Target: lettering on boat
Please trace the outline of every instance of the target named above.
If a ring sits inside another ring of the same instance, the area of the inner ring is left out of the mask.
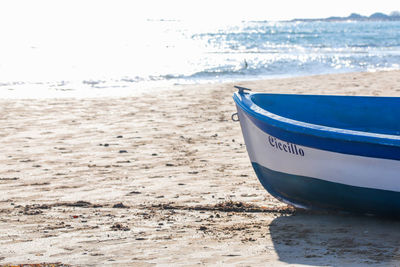
[[[269,136],[268,139],[270,145],[275,148],[281,151],[295,155],[298,155],[303,157],[305,155],[304,150],[295,144],[283,141],[271,136]]]

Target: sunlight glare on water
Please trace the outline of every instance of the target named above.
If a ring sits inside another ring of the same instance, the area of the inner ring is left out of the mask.
[[[221,82],[355,71],[372,71],[386,69],[399,69],[400,55],[400,22],[280,22],[232,20],[220,21],[209,20],[149,19],[138,15],[141,11],[114,9],[87,8],[80,10],[72,9],[65,1],[51,7],[52,12],[34,13],[35,4],[22,9],[16,6],[14,11],[20,16],[8,16],[3,10],[0,26],[2,37],[0,44],[0,97],[77,96],[87,96],[128,95],[139,90],[152,87],[167,88],[174,84]]]

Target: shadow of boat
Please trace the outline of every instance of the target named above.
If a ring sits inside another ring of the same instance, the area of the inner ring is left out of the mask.
[[[360,216],[349,216],[317,214],[298,214],[291,216],[285,216],[279,217],[273,220],[270,225],[270,232],[275,251],[278,255],[280,260],[289,264],[299,264],[329,266],[336,266],[373,265],[380,264],[383,266],[400,266],[400,221],[372,217]]]

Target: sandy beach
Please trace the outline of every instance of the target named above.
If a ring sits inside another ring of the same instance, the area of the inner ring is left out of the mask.
[[[319,214],[297,211],[273,198],[263,189],[251,167],[238,123],[231,120],[231,115],[236,112],[232,96],[236,90],[231,83],[175,86],[160,92],[121,98],[0,100],[1,139],[0,156],[0,264],[47,263],[60,263],[74,266],[107,265],[127,266],[222,265],[251,266],[309,265],[350,266],[365,265],[400,266],[400,221],[345,214]],[[352,73],[242,82],[234,84],[251,88],[255,91],[304,94],[322,94],[400,96],[400,70],[369,73]]]

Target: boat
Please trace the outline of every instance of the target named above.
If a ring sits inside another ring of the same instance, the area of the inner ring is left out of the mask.
[[[254,170],[263,187],[272,195],[278,199],[299,208],[332,210],[357,213],[400,217],[400,97],[317,95],[254,93],[246,88],[235,86],[238,90],[233,97],[236,104],[238,117],[249,157]]]

